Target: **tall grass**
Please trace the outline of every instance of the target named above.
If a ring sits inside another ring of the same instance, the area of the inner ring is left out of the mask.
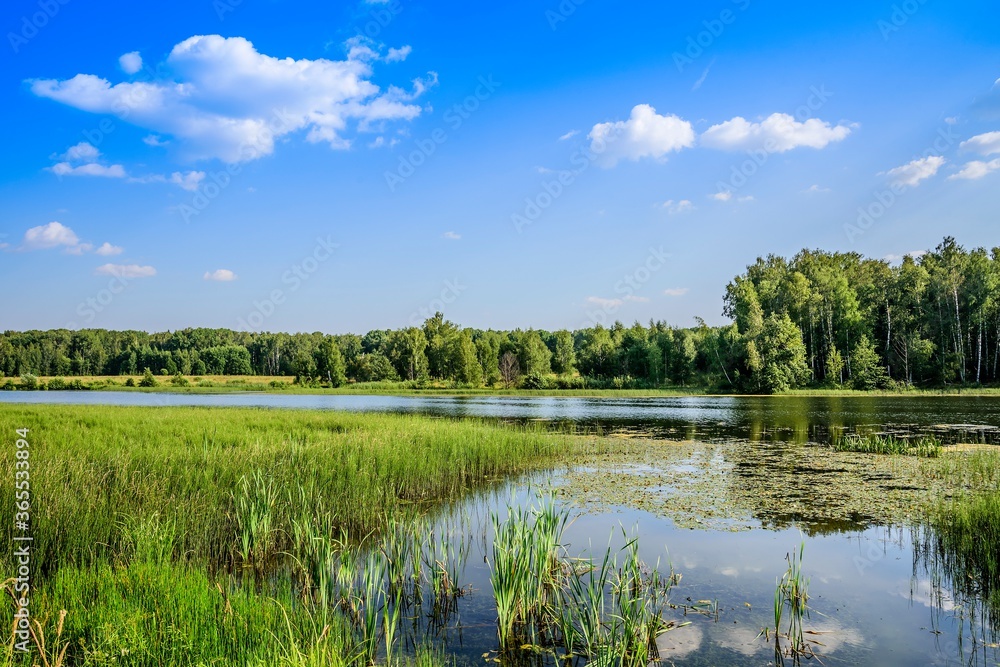
[[[68,611],[57,643],[69,665],[191,665],[200,664],[364,666],[379,661],[425,664],[441,656],[432,648],[403,658],[402,646],[422,646],[428,620],[409,625],[402,621],[454,610],[465,547],[418,519],[435,504],[510,475],[552,464],[572,446],[568,438],[533,428],[411,416],[244,409],[6,406],[0,409],[0,433],[29,427],[31,444],[34,613],[52,640],[61,610]],[[14,479],[13,447],[0,450],[0,480]],[[0,581],[14,570],[9,550],[0,551]],[[0,505],[14,504],[13,484],[0,483]],[[12,604],[0,603],[0,627],[11,628]],[[11,544],[13,526],[3,523],[0,538]],[[0,665],[24,665],[9,653]]]
[[[978,495],[967,495],[941,504],[918,534],[914,558],[927,568],[936,587],[949,590],[964,617],[968,620],[974,637],[995,644],[1000,640],[1000,552],[996,549],[1000,541],[1000,493],[994,491]]]
[[[530,509],[514,508],[505,520],[493,514],[494,542],[491,578],[497,609],[500,652],[505,660],[523,659],[526,653],[538,656],[549,655],[563,661],[585,658],[598,664],[644,667],[657,658],[656,638],[677,626],[663,618],[669,604],[669,592],[676,580],[672,572],[666,576],[660,574],[658,565],[650,571],[638,558],[638,539],[631,539],[616,555],[610,545],[599,561],[569,557],[562,537],[570,519],[568,511],[557,508],[552,499],[544,499],[538,506]]]
[[[892,435],[874,434],[841,434],[834,439],[833,446],[836,452],[853,452],[886,455],[902,455],[926,458],[936,458],[940,456],[943,448],[940,440],[932,436],[925,436],[915,439],[903,439]]]

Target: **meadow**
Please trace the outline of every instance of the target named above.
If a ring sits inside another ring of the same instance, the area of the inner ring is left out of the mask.
[[[32,464],[33,614],[40,624],[32,644],[45,644],[46,665],[63,664],[112,665],[223,664],[366,664],[375,658],[370,629],[363,642],[355,633],[362,603],[352,612],[328,614],[330,606],[307,603],[317,577],[333,554],[346,554],[372,536],[395,535],[400,543],[416,540],[421,518],[433,506],[500,479],[553,463],[572,446],[569,438],[534,429],[406,416],[226,409],[91,407],[7,407],[0,414],[1,431],[11,437],[0,459],[0,472],[5,480],[15,478],[14,430],[28,428]],[[344,600],[370,600],[386,593],[355,594],[362,582],[351,577]],[[15,504],[13,484],[0,485],[0,505]],[[3,605],[0,626],[11,628],[13,605]],[[12,556],[4,549],[0,572],[15,572]],[[6,521],[0,534],[8,545],[13,538],[13,526]],[[16,656],[8,648],[6,665],[21,665]],[[424,651],[414,651],[408,660],[425,660]],[[359,579],[371,568],[354,566]]]

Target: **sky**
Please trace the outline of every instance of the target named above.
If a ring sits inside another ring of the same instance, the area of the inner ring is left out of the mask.
[[[99,328],[162,331],[198,326],[270,331],[343,333],[412,326],[438,310],[464,327],[575,329],[602,323],[664,320],[673,325],[721,324],[724,286],[762,254],[792,255],[803,248],[850,251],[893,262],[935,246],[948,234],[967,247],[1000,246],[1000,9],[995,2],[880,1],[836,5],[755,0],[632,4],[577,0],[494,3],[435,3],[418,0],[283,3],[276,0],[178,0],[148,3],[9,0],[0,11],[0,102],[7,159],[0,162],[0,329]]]

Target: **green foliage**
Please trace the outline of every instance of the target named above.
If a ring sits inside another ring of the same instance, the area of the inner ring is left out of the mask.
[[[864,390],[884,389],[889,383],[889,377],[881,359],[867,336],[862,336],[853,350],[851,356],[852,385],[855,389]]]
[[[139,387],[150,388],[160,385],[148,367],[144,369],[143,377],[138,384]]]
[[[837,436],[834,441],[833,446],[836,451],[867,453],[886,455],[896,455],[913,456],[925,458],[938,458],[941,454],[943,447],[940,440],[932,436],[926,436],[914,440],[899,438],[891,435],[875,434],[849,434]]]

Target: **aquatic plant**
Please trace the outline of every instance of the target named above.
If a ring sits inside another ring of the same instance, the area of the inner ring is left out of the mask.
[[[938,438],[928,435],[913,439],[906,439],[884,434],[839,434],[834,438],[833,445],[834,450],[840,452],[854,452],[887,455],[902,455],[929,458],[936,458],[940,456],[943,446]]]

